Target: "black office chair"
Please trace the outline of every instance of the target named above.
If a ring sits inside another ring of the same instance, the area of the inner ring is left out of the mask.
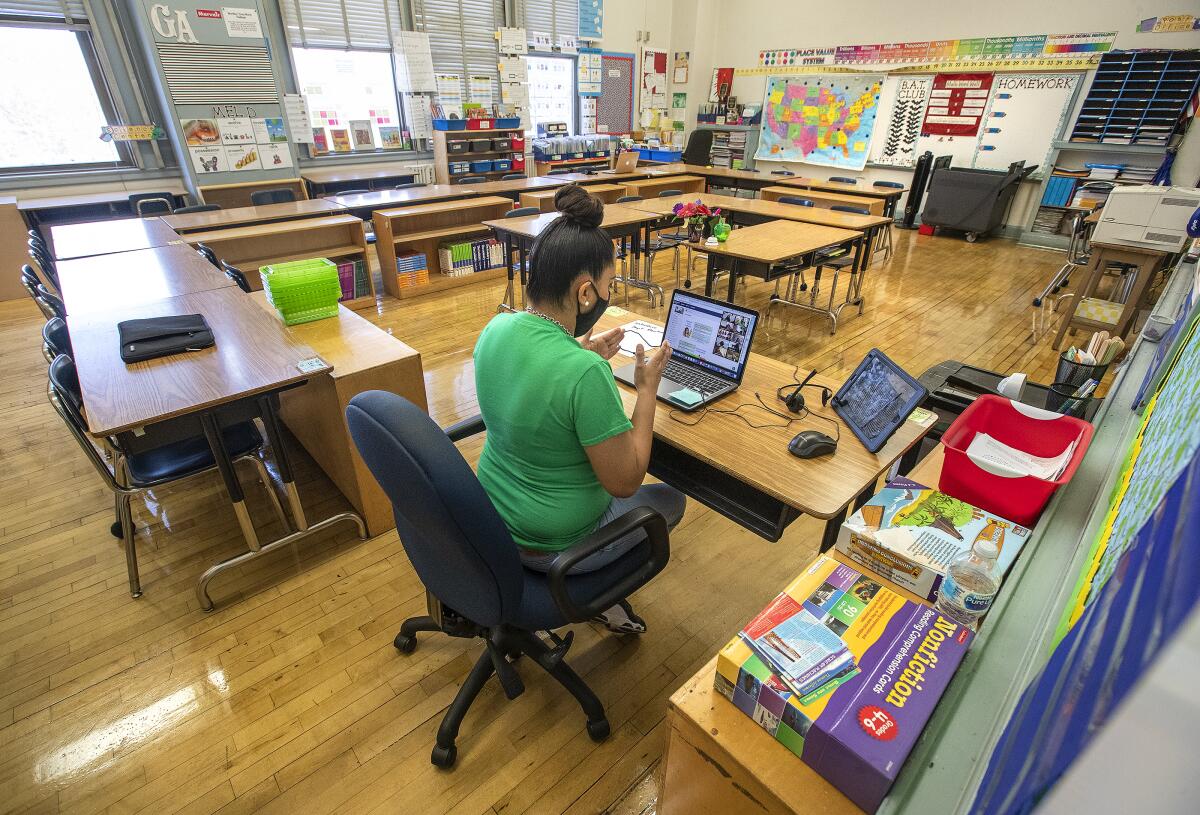
[[[66,322],[57,316],[48,320],[43,327],[42,333],[43,341],[42,351],[47,363],[52,363],[55,358],[64,354],[70,356],[74,355]]]
[[[131,596],[136,598],[142,595],[135,543],[136,532],[132,518],[131,499],[154,487],[215,470],[216,464],[205,436],[201,435],[156,445],[150,440],[156,432],[155,425],[145,429],[148,435],[140,437],[138,450],[131,453],[118,438],[108,438],[106,444],[114,455],[111,468],[92,440],[83,417],[84,406],[76,368],[70,356],[62,353],[50,363],[48,399],[107,486],[114,492],[116,519],[110,530],[114,536],[123,539],[126,554],[128,579]],[[221,436],[233,462],[248,459],[253,462],[285,531],[292,529],[272,486],[265,463],[264,441],[255,423],[248,420],[222,427]]]
[[[44,318],[48,320],[58,316],[49,303],[42,299],[38,290],[44,288],[39,278],[30,266],[27,264],[22,267],[21,280],[22,285],[38,307]]]
[[[857,184],[859,179],[850,177],[830,177],[828,181],[838,183]]]
[[[710,129],[698,128],[690,133],[687,144],[681,155],[682,163],[702,166],[709,165],[714,131]]]
[[[487,181],[487,178],[483,176],[467,176],[458,179],[456,183],[461,185],[470,184],[483,183]]]
[[[428,186],[424,183],[420,182],[410,182],[401,184],[395,186],[394,189],[399,190],[418,188]]]
[[[143,217],[172,214],[175,200],[174,194],[167,192],[150,192],[146,193],[131,194],[128,198],[129,205],[134,215],[138,217]]]
[[[779,203],[809,207],[814,207],[815,205],[813,201],[799,196],[794,196],[789,195],[785,196],[781,196],[777,201]]]
[[[242,291],[248,293],[252,290],[246,275],[241,269],[221,260],[220,264],[226,276],[232,280]]]
[[[56,261],[44,247],[40,247],[31,239],[28,245],[28,251],[29,255],[36,265],[36,270],[44,282],[48,283],[56,291],[61,291],[57,272]]]
[[[528,176],[524,173],[510,173],[502,176],[500,180],[505,180],[524,179]]]
[[[36,288],[36,300],[39,306],[48,319],[52,317],[57,317],[63,319],[67,317],[64,302],[56,295],[51,292],[43,284],[39,284]]]
[[[418,632],[441,631],[451,636],[484,639],[485,650],[458,691],[439,728],[430,761],[447,769],[456,762],[456,737],[467,710],[494,672],[509,699],[516,699],[525,687],[512,662],[523,653],[545,670],[574,696],[586,714],[588,735],[597,742],[610,735],[602,702],[564,660],[573,638],[573,631],[561,639],[553,631],[573,623],[586,622],[646,584],[665,567],[670,557],[669,534],[664,517],[649,508],[637,508],[608,524],[558,556],[546,574],[523,568],[515,542],[472,470],[453,443],[486,429],[478,417],[442,431],[422,409],[395,394],[370,390],[353,397],[345,413],[350,433],[366,464],[392,502],[399,539],[427,593],[429,615],[406,620],[393,643],[403,654],[415,651]],[[606,567],[569,577],[570,569],[591,554],[635,530],[642,530],[648,539]],[[550,647],[537,632],[545,632],[554,647]]]
[[[294,202],[298,199],[295,192],[292,188],[283,187],[255,191],[251,193],[250,197],[251,205],[258,206],[280,203]]]
[[[200,204],[176,208],[173,214],[186,214],[207,212],[214,211],[218,211],[223,208],[217,204]]]
[[[209,262],[218,269],[222,270],[221,262],[213,249],[206,244],[202,243],[197,243],[194,247],[196,251],[200,254]]]

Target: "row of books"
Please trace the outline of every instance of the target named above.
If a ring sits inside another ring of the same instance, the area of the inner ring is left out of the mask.
[[[503,245],[493,238],[484,238],[473,240],[442,243],[439,248],[439,260],[442,273],[451,276],[461,276],[483,271],[505,265]]]
[[[715,131],[713,135],[713,141],[710,150],[710,164],[715,167],[740,169],[744,166],[747,143],[747,131]]]
[[[425,253],[409,250],[399,254],[396,259],[398,287],[407,288],[422,285],[428,283],[428,275],[427,258]]]
[[[341,292],[338,302],[371,295],[368,271],[365,260],[361,259],[344,260],[337,263],[338,278]]]

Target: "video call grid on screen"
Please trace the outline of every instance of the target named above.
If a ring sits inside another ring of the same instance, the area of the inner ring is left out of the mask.
[[[672,356],[692,363],[719,374],[739,379],[747,359],[757,317],[756,312],[719,304],[677,291],[673,297],[665,331],[664,339],[671,344]]]

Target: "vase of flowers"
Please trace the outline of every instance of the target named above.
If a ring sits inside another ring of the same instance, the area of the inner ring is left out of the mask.
[[[721,212],[719,208],[710,209],[699,200],[696,201],[676,204],[673,208],[673,213],[678,223],[687,225],[688,238],[689,242],[696,243],[702,242],[711,227],[719,218]]]

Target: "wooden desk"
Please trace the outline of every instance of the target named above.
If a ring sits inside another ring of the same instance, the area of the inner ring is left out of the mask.
[[[562,176],[551,176],[549,177],[532,177],[521,179],[499,180],[460,186],[473,190],[477,195],[504,196],[515,202],[522,192],[559,187],[571,183]]]
[[[296,199],[304,199],[309,197],[305,183],[301,178],[289,178],[203,186],[198,188],[205,203],[217,204],[225,209],[252,206],[251,196],[254,192],[272,189],[286,189],[292,191]]]
[[[388,180],[398,184],[413,178],[413,173],[398,164],[391,166],[363,165],[346,165],[324,168],[315,168],[304,170],[302,177],[313,189],[318,195],[327,185],[344,184],[355,184],[370,187],[373,182]]]
[[[336,203],[360,217],[369,218],[371,213],[379,209],[445,200],[471,198],[479,195],[472,185],[426,185],[426,186],[401,190],[389,189],[375,191],[363,194],[337,194],[329,196],[325,199]]]
[[[49,188],[16,192],[17,206],[31,227],[50,222],[74,222],[100,220],[116,217],[128,217],[135,214],[128,205],[129,195],[147,192],[165,192],[174,197],[177,202],[187,195],[187,191],[177,179],[161,179],[152,186],[139,189],[131,189],[123,186],[99,192],[53,192],[56,188]],[[91,189],[94,187],[83,187],[75,189]]]
[[[762,199],[773,203],[785,196],[799,197],[813,202],[814,207],[827,209],[833,206],[849,206],[868,209],[872,215],[883,216],[886,208],[886,199],[851,195],[843,193],[783,186],[769,186],[761,190]]]
[[[675,189],[686,194],[699,194],[705,191],[705,179],[697,175],[676,175],[672,176],[647,178],[625,182],[626,195],[638,195],[644,198],[651,198],[666,190]]]
[[[817,258],[812,257],[816,252],[842,246],[849,248],[857,244],[860,252],[863,233],[812,224],[779,220],[733,230],[726,241],[713,246],[705,244],[704,251],[709,254],[710,262],[706,282],[706,294],[711,292],[713,278],[720,265],[713,263],[714,259],[727,258],[737,261],[734,272],[730,276],[728,298],[732,303],[738,274],[749,274],[769,280],[782,275],[771,270],[784,261],[807,257],[804,267],[816,265]]]
[[[344,521],[354,521],[362,539],[367,535],[361,518],[353,513],[339,513],[310,525],[304,514],[274,406],[279,393],[329,371],[329,366],[320,361],[305,371],[298,364],[316,357],[312,349],[297,339],[281,322],[233,286],[71,317],[68,322],[90,432],[99,438],[121,434],[123,442],[136,446],[138,435],[127,432],[155,424],[182,438],[204,432],[220,473],[248,550],[211,566],[199,579],[195,594],[206,612],[214,607],[206,587],[216,575]],[[244,499],[243,490],[221,436],[222,423],[261,417],[292,512],[295,529],[268,543],[260,543]],[[117,326],[122,320],[201,313],[215,334],[215,347],[127,365],[120,360]]]
[[[489,230],[483,221],[501,216],[513,207],[510,199],[497,196],[476,196],[469,199],[433,202],[398,208],[376,210],[372,216],[384,290],[392,296],[401,299],[495,279],[505,274],[505,268],[499,267],[461,276],[440,273],[439,245],[448,239],[485,236]],[[425,254],[428,273],[428,283],[401,287],[396,271],[397,253],[413,250]]]
[[[367,244],[362,221],[349,213],[188,233],[182,237],[190,244],[204,243],[214,250],[221,260],[243,269],[253,288],[260,289],[262,285],[258,270],[261,266],[289,261],[323,257],[335,262],[339,259],[353,259],[366,261]],[[372,282],[370,295],[343,302],[351,308],[374,307],[375,295]]]
[[[62,297],[72,319],[88,313],[102,312],[179,296],[233,286],[233,282],[191,247],[186,245],[169,245],[161,247],[61,261],[57,265]]]
[[[259,206],[241,207],[211,211],[160,216],[162,221],[177,232],[182,233],[274,222],[341,213],[346,209],[343,205],[328,199],[305,199],[297,201]]]
[[[1066,333],[1080,327],[1107,331],[1129,343],[1128,336],[1139,311],[1143,306],[1153,279],[1169,255],[1161,250],[1098,242],[1092,239],[1089,263],[1082,280],[1076,288],[1071,313],[1062,319],[1052,347],[1058,350]],[[1104,275],[1106,268],[1116,263],[1133,267],[1134,278],[1124,302],[1117,302],[1093,297]]]
[[[144,218],[128,218],[55,226],[51,228],[50,241],[56,260],[62,260],[163,246],[180,241],[180,236],[157,217]]]
[[[338,316],[292,326],[286,329],[295,339],[312,348],[333,370],[312,379],[305,387],[282,392],[280,415],[291,431],[362,517],[372,537],[395,527],[391,503],[359,455],[346,426],[345,412],[351,398],[366,390],[379,389],[397,393],[425,410],[427,404],[420,353],[349,309],[340,306]],[[250,298],[270,315],[275,314],[262,293],[254,293]]]
[[[713,688],[717,665],[715,657],[670,696],[667,718],[667,741],[662,761],[657,812],[661,815],[723,815],[739,811],[771,815],[861,815],[861,809]],[[927,601],[833,551],[830,556],[875,580],[910,601],[928,605]],[[942,458],[940,444],[910,476],[919,483],[937,484]],[[902,772],[920,771],[911,765]]]
[[[651,474],[768,540],[777,541],[786,527],[802,513],[827,520],[822,550],[831,547],[849,506],[859,506],[875,492],[876,481],[932,428],[908,419],[877,453],[869,453],[831,408],[817,407],[813,412],[824,419],[806,418],[783,428],[783,421],[757,408],[744,407],[740,410],[755,422],[780,424],[753,429],[735,416],[710,412],[695,422],[699,414],[688,414],[682,423],[671,418],[665,405],[660,404],[655,417],[655,438],[650,467]],[[761,394],[767,405],[786,413],[786,407],[775,397],[776,389],[794,381],[795,366],[751,352],[740,388],[714,403],[712,407],[728,409],[754,401],[754,392]],[[799,431],[813,429],[841,437],[834,455],[802,460],[788,453],[787,445]],[[618,307],[609,307],[597,330],[615,327],[641,317]],[[637,402],[633,388],[617,383],[628,412]],[[841,383],[817,375],[811,382],[837,390]],[[623,354],[613,358],[614,368],[627,363],[631,359]]]
[[[558,187],[545,190],[526,192],[521,193],[519,199],[519,207],[536,207],[544,213],[554,212],[554,198],[558,191]],[[607,204],[613,204],[619,198],[626,194],[623,186],[611,183],[597,183],[586,186],[586,191]]]
[[[908,187],[896,188],[882,188],[867,184],[852,184],[802,177],[779,177],[776,183],[781,186],[848,195],[853,197],[881,199],[885,202],[882,214],[893,217],[897,202],[908,191]]]

